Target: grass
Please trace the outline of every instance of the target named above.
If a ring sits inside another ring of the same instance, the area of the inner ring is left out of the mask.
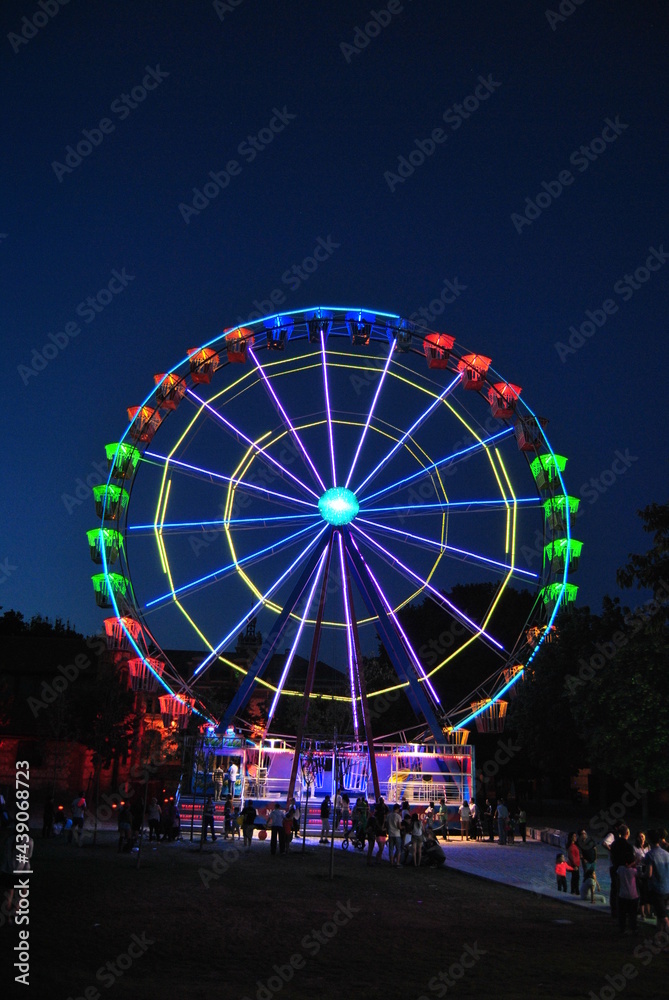
[[[621,936],[614,922],[606,916],[446,869],[391,870],[387,864],[367,868],[362,853],[335,851],[335,879],[329,880],[329,850],[313,848],[302,854],[296,844],[286,857],[271,857],[267,844],[255,843],[251,854],[232,852],[220,841],[201,850],[189,842],[150,849],[145,843],[139,871],[136,855],[118,854],[113,835],[104,833],[96,846],[70,847],[62,839],[36,840],[30,898],[31,992],[33,998],[121,998],[175,997],[190,1000],[289,998],[293,1000],[363,997],[367,1000],[429,997],[562,998],[612,994],[606,975],[626,981],[621,969],[626,965],[637,972],[624,989],[624,998],[665,996],[669,953],[643,958],[637,948],[656,931],[643,924],[637,937]],[[13,979],[8,953],[18,941],[18,927],[2,926],[3,983]],[[433,979],[456,964],[450,986]],[[143,944],[132,949],[139,957],[126,959],[134,934]],[[282,980],[273,966],[284,970]]]

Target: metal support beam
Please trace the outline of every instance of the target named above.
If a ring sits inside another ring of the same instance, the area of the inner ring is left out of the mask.
[[[304,569],[283,608],[240,686],[225,712],[217,730],[219,735],[225,731],[239,711],[246,705],[255,683],[263,674],[268,666],[275,648],[288,622],[289,618],[302,595],[322,555],[322,550],[315,546],[308,558]]]
[[[443,732],[424,689],[415,676],[413,666],[403,645],[396,632],[370,577],[364,562],[354,545],[349,543],[348,531],[344,536],[347,554],[350,560],[352,572],[364,602],[370,613],[378,618],[377,627],[387,652],[399,677],[408,683],[409,689],[407,693],[412,707],[418,716],[425,719],[436,742],[440,743],[443,739]]]
[[[318,656],[322,623],[324,612],[333,542],[335,532],[331,532],[330,536],[320,597],[305,685],[301,716],[296,733],[296,742],[289,783],[288,794],[289,798],[293,796],[298,771],[303,739],[307,721],[310,699]]]

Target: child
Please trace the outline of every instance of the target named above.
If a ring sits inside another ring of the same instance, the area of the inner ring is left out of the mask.
[[[567,862],[564,854],[560,853],[556,856],[555,871],[557,879],[557,890],[567,892],[567,885],[566,872],[574,870]]]
[[[595,868],[591,866],[585,870],[584,875],[583,882],[580,888],[580,896],[583,901],[589,900],[593,905],[595,902],[595,894],[600,888],[596,875]],[[602,900],[605,898],[599,893],[598,898]]]

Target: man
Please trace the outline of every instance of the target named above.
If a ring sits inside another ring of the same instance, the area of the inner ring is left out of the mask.
[[[217,838],[215,834],[214,826],[215,808],[212,796],[207,796],[203,811],[202,839],[205,843],[207,840],[207,830],[211,829],[212,842],[215,842]]]
[[[83,830],[86,801],[82,790],[74,799],[71,806],[72,818],[72,824],[68,836],[68,843],[72,842],[73,837],[76,839],[78,846],[82,846],[82,842],[81,835]]]
[[[223,769],[218,765],[214,770],[213,774],[214,792],[214,797],[215,801],[219,801],[221,798],[223,785],[224,775]]]
[[[486,799],[484,810],[484,828],[489,842],[494,842],[494,818],[492,805],[488,799]]]
[[[278,841],[280,854],[285,854],[285,833],[284,826],[285,812],[281,807],[280,802],[276,802],[269,816],[269,821],[271,833],[270,851],[271,855],[276,855],[277,851],[277,839]]]
[[[594,840],[587,832],[583,827],[578,833],[577,845],[579,849],[584,876],[586,871],[595,865],[596,861],[596,845]]]
[[[399,867],[401,848],[401,814],[399,804],[395,804],[387,816],[388,843],[389,859],[391,866]]]
[[[326,795],[324,799],[322,800],[320,808],[321,824],[321,835],[319,841],[320,844],[328,844],[329,830],[330,804],[330,796]]]
[[[628,841],[629,835],[629,830],[621,821],[617,821],[601,843],[609,853],[610,861],[610,904],[611,916],[615,918],[618,914],[618,888],[617,869],[619,864],[627,865],[630,854],[634,856],[632,848]],[[623,830],[627,830],[627,837],[623,837]]]
[[[441,824],[441,835],[444,840],[448,841],[449,837],[448,828],[448,811],[445,797],[441,797],[440,802],[439,817]]]
[[[495,816],[497,823],[498,832],[500,845],[506,845],[507,841],[507,825],[509,817],[509,811],[503,799],[500,799],[497,805]]]
[[[234,801],[236,790],[236,784],[238,773],[238,767],[235,761],[233,760],[228,769],[228,782],[229,788],[228,793]]]
[[[669,918],[667,914],[667,906],[669,902],[669,853],[660,845],[661,837],[661,831],[651,830],[648,836],[651,847],[645,858],[648,866],[648,880],[650,899],[656,915],[658,929],[669,930]]]

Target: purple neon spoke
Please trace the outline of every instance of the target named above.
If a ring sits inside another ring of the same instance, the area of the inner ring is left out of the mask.
[[[460,382],[461,378],[460,373],[442,392],[418,418],[414,423],[386,455],[360,484],[354,492],[358,497],[365,486],[382,468],[402,445],[409,436],[425,421],[432,411],[455,387]]]
[[[181,597],[187,592],[203,584],[223,579],[229,574],[236,571],[237,567],[251,563],[263,556],[273,555],[275,551],[299,537],[319,526],[320,521],[314,521],[313,523],[276,542],[228,564],[202,577],[183,585],[152,600],[143,607],[147,609],[177,596]]]
[[[320,332],[324,386],[324,391],[326,407],[328,432],[332,474],[332,483],[333,487],[337,485],[332,425],[327,372],[327,366],[325,346],[325,336],[322,328]]]
[[[345,483],[345,488],[348,488],[351,479],[368,429],[370,424],[381,389],[396,345],[394,337],[390,344],[390,348],[383,371],[372,402],[360,439],[347,479]]]
[[[407,566],[387,549],[352,522],[352,527],[372,545],[378,549],[394,564],[402,568],[405,574],[409,574],[426,589],[436,596],[440,602],[447,605],[459,619],[467,623],[477,634],[481,634],[490,642],[500,650],[504,649],[503,645],[497,641],[453,604],[449,599]]]
[[[233,628],[217,645],[214,649],[193,672],[193,676],[199,674],[202,670],[210,665],[227,642],[238,633],[239,629],[243,627],[254,614],[271,596],[284,580],[289,576],[310,550],[318,541],[330,526],[325,523],[317,536],[308,544],[291,564],[274,582],[262,596],[253,606],[239,621]]]
[[[523,570],[513,565],[494,560],[483,555],[449,545],[400,529],[378,523],[358,516],[356,520],[379,530],[402,536],[406,539],[411,538],[427,546],[436,548],[443,552],[451,552],[489,564],[504,570],[508,570],[534,579],[538,578],[538,574]]]
[[[456,452],[450,454],[387,486],[368,496],[366,502],[387,493],[396,491],[406,484],[433,472],[453,460],[478,451],[499,438],[508,436],[513,431],[513,427],[509,426],[503,430]]]
[[[351,693],[354,734],[357,741],[358,737],[359,727],[357,712],[356,700],[354,658],[355,654],[352,630],[352,610],[349,605],[344,558],[342,535],[338,532],[338,541],[344,608],[346,624],[347,644]]]
[[[250,446],[255,450],[259,457],[276,466],[283,474],[296,482],[305,491],[318,499],[318,495],[314,491],[269,454],[249,438],[230,421],[219,412],[190,389],[187,389],[187,393],[233,433],[236,438],[240,439]]]
[[[361,552],[354,539],[351,536],[351,541],[363,562],[368,573],[385,607],[388,614],[393,621],[404,642],[406,649],[416,668],[422,676],[436,703],[441,704],[439,696],[429,679],[412,645],[382,588],[376,579],[370,567],[363,557]]]
[[[296,429],[292,423],[271,384],[270,381],[263,368],[258,361],[252,348],[249,348],[248,352],[252,358],[270,394],[279,413],[288,427],[299,447],[307,463],[320,487],[325,491],[326,487],[321,477],[308,454],[304,445]]]
[[[316,509],[317,504],[271,490],[265,487],[250,483],[241,478],[228,476],[163,455],[146,451],[145,455],[200,475],[208,479],[215,479],[232,484],[246,490],[255,490],[284,501]]]
[[[313,601],[314,595],[321,573],[326,555],[329,547],[325,546],[322,555],[316,569],[313,584],[309,593],[303,615],[300,621],[296,636],[285,663],[284,669],[281,675],[273,701],[269,710],[267,721],[265,727],[265,733],[268,730],[284,685],[295,655],[309,610]]]

